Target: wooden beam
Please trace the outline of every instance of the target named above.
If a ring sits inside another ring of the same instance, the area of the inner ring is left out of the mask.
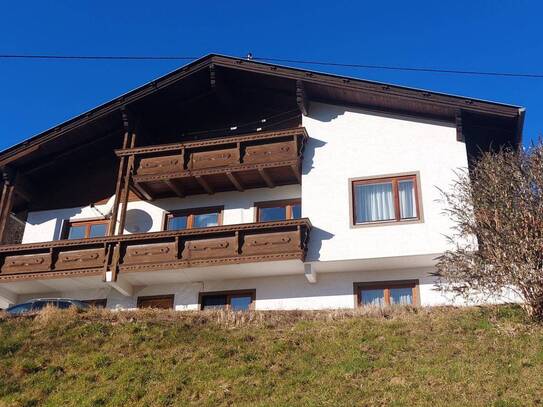
[[[309,108],[309,104],[303,82],[301,80],[297,80],[296,83],[296,101],[299,108],[301,112],[304,116],[308,115]]]
[[[203,177],[204,176],[195,176],[196,181],[197,181],[207,193],[211,195],[214,194],[214,191],[209,184]]]
[[[210,64],[209,68],[210,76],[210,87],[213,89],[215,89],[216,85],[216,71],[215,66],[214,64]]]
[[[35,197],[39,196],[39,189],[22,173],[18,172],[16,179],[16,194],[20,196],[29,203],[33,201]]]
[[[113,236],[116,232],[117,221],[120,199],[121,192],[122,188],[122,183],[123,175],[125,171],[125,166],[127,161],[127,157],[122,156],[119,162],[119,166],[117,174],[114,203],[112,208],[112,212],[108,229],[108,236]],[[128,141],[129,135],[127,130],[124,134],[123,143],[123,149],[128,148]],[[123,121],[124,123],[124,116]]]
[[[292,164],[291,167],[292,171],[296,178],[299,184],[300,182],[301,184],[301,176],[299,168],[300,167],[296,164]]]
[[[141,195],[142,199],[150,201],[154,201],[154,198],[147,190],[142,184],[136,182],[132,182],[131,187],[132,185],[133,189],[137,191],[137,195]]]
[[[10,214],[12,209],[15,193],[15,173],[11,171],[6,169],[2,174],[3,180],[3,187],[2,194],[0,198],[0,243],[5,243],[5,233],[8,220]]]
[[[462,113],[460,109],[456,114],[455,118],[456,128],[456,137],[457,141],[461,142],[465,142],[465,140],[463,132],[463,128]]]
[[[231,171],[227,171],[226,174],[226,175],[230,181],[235,187],[238,191],[243,192],[244,190],[244,188],[240,181],[235,174],[230,172]]]
[[[274,188],[275,186],[274,182],[273,181],[267,173],[265,169],[266,168],[258,168],[258,171],[261,177],[269,188]]]
[[[132,183],[132,179],[134,164],[134,155],[128,157],[128,161],[123,179],[124,184],[120,200],[121,207],[119,223],[119,233],[121,236],[124,232],[126,217],[128,199],[130,187]],[[136,140],[136,133],[131,133],[130,148],[134,148]]]
[[[175,181],[171,180],[164,180],[164,182],[178,197],[183,198],[185,195],[184,191],[182,189]]]

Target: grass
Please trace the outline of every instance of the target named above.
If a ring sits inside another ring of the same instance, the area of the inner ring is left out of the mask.
[[[36,317],[9,318],[0,315],[0,406],[229,406],[527,406],[543,404],[543,327],[529,322],[518,308],[511,306],[485,308],[465,308],[403,309],[376,311],[290,312],[235,314],[222,312],[200,313],[176,313],[172,311],[111,312],[96,310],[82,314],[72,311],[47,310]]]

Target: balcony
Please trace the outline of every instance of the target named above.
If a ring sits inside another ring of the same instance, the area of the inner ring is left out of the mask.
[[[141,199],[150,200],[167,197],[183,197],[190,195],[237,190],[241,191],[252,188],[271,187],[278,185],[297,184],[301,183],[301,166],[303,149],[308,135],[303,127],[280,131],[265,132],[233,137],[210,139],[201,141],[116,150],[117,157],[130,159],[133,171],[131,187]]]
[[[67,278],[83,276],[103,276],[105,280],[108,273],[112,273],[115,281],[117,274],[145,271],[176,270],[185,268],[285,260],[297,260],[304,262],[311,224],[307,218],[281,221],[252,223],[173,231],[168,231],[75,240],[62,240],[50,242],[0,246],[0,283],[53,278]]]

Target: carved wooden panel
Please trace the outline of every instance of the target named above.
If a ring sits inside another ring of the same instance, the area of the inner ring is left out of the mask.
[[[297,231],[292,231],[290,232],[279,232],[262,234],[248,235],[245,236],[242,248],[242,255],[274,254],[288,252],[293,252],[301,250],[300,243],[300,233]]]
[[[164,243],[143,245],[129,246],[126,248],[126,252],[124,257],[123,264],[138,264],[159,262],[172,261],[177,260],[177,245],[175,241],[170,243]]]
[[[286,142],[272,143],[254,146],[250,146],[246,147],[243,163],[263,163],[283,161],[288,160],[292,160],[297,158],[297,150],[296,143],[293,141]]]
[[[240,162],[239,150],[237,148],[227,149],[211,151],[197,152],[190,154],[189,169],[194,170],[211,168],[226,167],[236,165]]]
[[[183,260],[207,259],[227,257],[238,256],[238,241],[237,237],[227,237],[223,238],[218,238],[199,240],[187,241],[184,249],[182,255]]]
[[[184,170],[183,165],[183,155],[175,155],[171,156],[161,157],[146,158],[141,160],[137,171],[137,175],[153,175],[173,173],[180,172]]]
[[[58,258],[55,265],[55,269],[61,270],[100,267],[104,266],[105,258],[105,248],[98,248],[96,249],[91,249],[72,251],[64,251],[59,253]]]
[[[52,258],[50,253],[46,253],[44,254],[16,255],[17,256],[7,256],[1,270],[4,274],[15,273],[40,272],[51,270],[51,262]]]

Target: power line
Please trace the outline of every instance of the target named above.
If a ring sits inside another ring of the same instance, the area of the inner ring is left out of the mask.
[[[543,74],[529,73],[496,72],[488,71],[455,70],[451,69],[413,67],[392,66],[380,65],[354,64],[315,61],[295,60],[272,58],[259,58],[255,57],[254,60],[259,60],[265,62],[270,62],[291,63],[311,65],[331,66],[357,68],[390,70],[409,71],[421,72],[444,73],[470,75],[498,76],[513,77],[539,78],[543,78]]]
[[[453,69],[399,66],[381,65],[350,63],[343,63],[327,61],[303,60],[260,57],[252,57],[250,60],[274,63],[287,63],[303,65],[324,66],[367,69],[418,72],[467,75],[508,77],[531,78],[543,78],[543,74],[537,73],[502,72],[496,71],[458,70]],[[156,56],[134,55],[112,55],[108,56],[100,55],[56,55],[34,54],[30,55],[20,54],[0,54],[0,59],[52,60],[104,60],[135,61],[179,60],[186,61],[193,61],[199,58],[191,56]]]
[[[120,56],[82,55],[35,55],[13,54],[0,54],[0,59],[37,59],[68,60],[190,60],[190,61],[198,59],[198,57],[182,56],[136,56],[132,55]]]

